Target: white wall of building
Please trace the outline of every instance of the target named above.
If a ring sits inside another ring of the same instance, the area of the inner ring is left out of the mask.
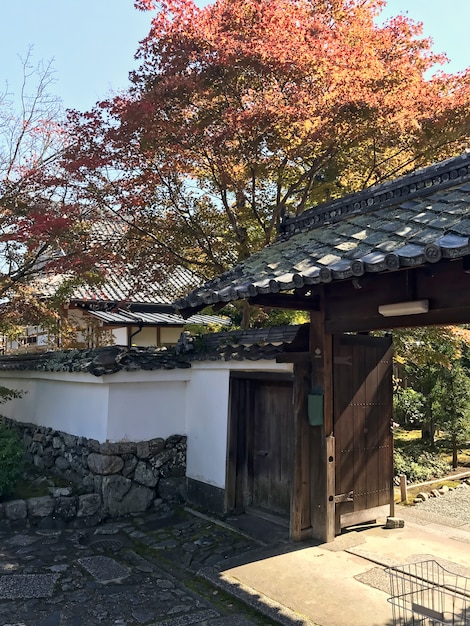
[[[227,434],[228,400],[230,370],[226,368],[208,369],[195,367],[188,386],[187,415],[187,476],[194,479],[219,487],[225,487]]]
[[[123,440],[136,441],[143,441],[159,437],[166,438],[175,434],[186,434],[186,381],[172,380],[169,376],[165,376],[166,372],[159,372],[160,376],[152,381],[122,384],[110,383],[107,432],[106,439],[112,442]],[[108,377],[112,382],[112,377]]]
[[[0,406],[0,414],[15,420],[47,427],[75,435],[104,441],[106,437],[107,423],[108,389],[99,379],[87,374],[78,374],[43,372],[22,372],[21,377],[8,375],[8,372],[1,372],[0,377],[0,385],[23,392],[23,397],[9,401]]]
[[[10,401],[0,407],[0,413],[15,420],[53,428],[71,434],[104,441],[116,442],[122,440],[143,441],[159,437],[166,438],[174,434],[187,435],[187,477],[221,488],[225,488],[230,371],[291,372],[291,365],[265,361],[251,361],[231,362],[218,361],[214,362],[193,362],[192,367],[185,369],[124,372],[98,377],[84,373],[52,372],[0,372],[0,385],[25,391],[23,398]]]
[[[127,346],[128,344],[128,339],[127,328],[122,327],[124,328],[113,328],[112,331],[113,338],[115,345]]]

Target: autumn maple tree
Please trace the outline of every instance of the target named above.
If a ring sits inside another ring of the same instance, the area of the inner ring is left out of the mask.
[[[173,264],[187,265],[206,278],[224,270],[272,241],[283,214],[296,214],[320,202],[390,179],[417,167],[461,152],[469,131],[470,73],[450,74],[431,72],[446,60],[432,51],[432,41],[422,37],[421,25],[401,15],[379,26],[377,20],[383,0],[219,0],[200,9],[192,0],[136,1],[138,9],[154,11],[150,30],[136,54],[141,66],[132,73],[129,91],[99,105],[92,112],[72,114],[69,120],[76,140],[68,154],[68,168],[95,203],[132,225],[121,254],[132,260],[144,280],[150,279],[151,260],[158,260],[170,269]]]
[[[0,296],[1,305],[0,324],[2,331],[26,320],[32,324],[52,322],[57,318],[57,299],[66,292],[67,286],[92,278],[96,280],[96,263],[104,257],[103,246],[88,243],[90,231],[97,215],[93,208],[77,195],[77,186],[72,183],[62,167],[61,160],[67,141],[60,101],[50,94],[53,72],[50,64],[31,65],[30,51],[22,63],[23,79],[18,98],[6,88],[0,95]],[[51,288],[52,276],[56,287]],[[58,275],[63,278],[57,283]]]

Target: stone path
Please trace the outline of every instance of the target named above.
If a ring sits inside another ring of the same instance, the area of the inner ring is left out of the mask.
[[[0,626],[122,626],[141,625],[184,626],[195,624],[206,626],[249,626],[275,623],[214,587],[197,575],[198,571],[260,547],[255,541],[187,511],[163,506],[156,512],[118,520],[92,528],[71,528],[56,530],[52,519],[40,529],[20,529],[0,533]]]

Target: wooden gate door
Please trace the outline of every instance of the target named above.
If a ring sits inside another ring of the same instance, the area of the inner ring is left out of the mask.
[[[279,378],[271,380],[232,377],[231,383],[231,409],[230,413],[227,485],[227,509],[240,512],[250,507],[284,517],[289,515],[290,507],[293,455],[293,427],[292,381]]]
[[[292,384],[287,382],[270,383],[259,381],[254,396],[253,427],[253,445],[252,506],[280,515],[289,515],[290,509],[290,489],[292,477],[292,450],[291,437],[293,418],[292,391]]]
[[[393,436],[391,426],[393,411],[392,382],[392,343],[389,337],[380,338],[362,335],[337,335],[333,339],[334,430],[336,453],[336,493],[335,522],[337,534],[344,527],[393,514]]]

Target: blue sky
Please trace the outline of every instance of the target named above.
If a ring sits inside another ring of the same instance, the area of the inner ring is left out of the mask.
[[[50,91],[61,98],[65,107],[86,110],[92,107],[95,102],[104,98],[111,92],[126,88],[128,72],[134,65],[133,57],[139,42],[147,33],[150,25],[151,14],[139,12],[134,9],[132,0],[22,0],[18,2],[3,0],[1,9],[2,35],[0,42],[0,86],[4,86],[7,80],[11,91],[17,91],[21,65],[19,57],[26,55],[29,45],[33,46],[33,62],[53,60],[56,81]],[[425,34],[433,37],[436,51],[447,53],[453,63],[445,67],[449,71],[457,71],[470,66],[470,40],[468,36],[468,25],[470,21],[470,0],[389,0],[385,15],[393,15],[402,12],[408,13],[409,17],[424,22]]]

